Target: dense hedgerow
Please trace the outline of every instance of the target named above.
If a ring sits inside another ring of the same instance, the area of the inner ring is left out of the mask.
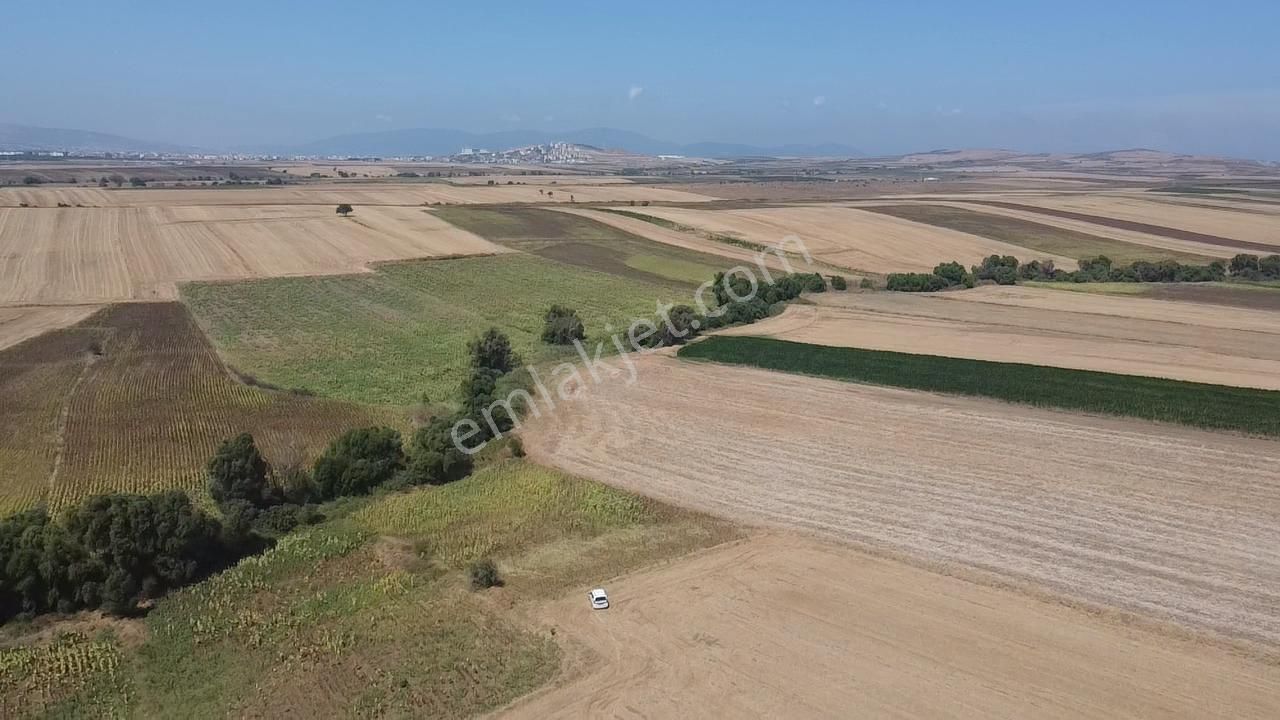
[[[1126,416],[1263,435],[1280,436],[1280,391],[1253,389],[1053,367],[805,344],[764,338],[718,336],[681,349],[680,356],[913,389],[987,397],[1038,406]]]

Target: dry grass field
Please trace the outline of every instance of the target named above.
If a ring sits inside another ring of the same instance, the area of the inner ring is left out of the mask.
[[[525,447],[535,460],[669,502],[740,520],[798,529],[906,556],[934,568],[967,574],[1096,608],[1112,608],[1184,627],[1272,657],[1280,648],[1280,524],[1280,443],[1139,421],[1125,421],[705,363],[684,362],[658,355],[638,360],[638,382],[628,386],[622,378],[585,388],[580,398],[524,426]]]
[[[1074,269],[1076,260],[965,233],[847,207],[825,206],[797,206],[793,207],[728,210],[710,210],[658,207],[641,208],[639,212],[709,232],[723,234],[760,244],[776,244],[789,235],[799,236],[813,256],[823,262],[852,270],[879,273],[930,270],[939,263],[954,260],[967,264],[974,263],[991,254],[1009,254],[1028,259],[1052,258],[1059,267]]]
[[[303,462],[317,455],[332,439],[351,427],[400,423],[395,412],[250,387],[233,380],[186,309],[178,303],[137,303],[112,306],[66,329],[54,331],[0,351],[0,516],[44,502],[57,509],[94,493],[114,491],[147,492],[175,487],[203,492],[205,465],[219,442],[245,430],[253,432],[266,453],[278,462]]]
[[[1042,365],[1280,390],[1280,312],[1123,296],[1065,292],[1051,289],[989,286],[966,291],[928,295],[877,293],[826,294],[812,297],[814,304],[790,306],[783,314],[755,324],[724,330],[724,334],[768,336],[797,342]]]
[[[516,703],[499,717],[532,718],[628,717],[641,707],[646,717],[685,717],[690,708],[712,708],[721,717],[1076,718],[1271,718],[1280,713],[1280,677],[1274,667],[1215,648],[1116,623],[1109,620],[837,546],[789,535],[765,535],[703,552],[674,564],[609,582],[611,609],[586,616],[580,591],[544,608],[535,619],[555,629],[566,656],[566,672],[553,688]]]
[[[0,209],[0,304],[47,304],[176,299],[178,281],[344,274],[366,271],[370,262],[417,258],[504,252],[502,248],[452,226],[420,208],[364,207],[345,219],[328,207],[302,206],[221,207],[177,207]]]

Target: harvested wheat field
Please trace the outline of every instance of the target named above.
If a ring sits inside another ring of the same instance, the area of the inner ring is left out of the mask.
[[[1048,289],[989,287],[931,295],[890,293],[830,293],[811,297],[816,305],[790,305],[782,315],[757,323],[721,331],[725,334],[763,336],[815,344],[1054,366],[1218,384],[1280,390],[1280,312],[1222,307],[1184,302],[1066,292]]]
[[[1110,607],[1199,631],[1271,654],[1280,648],[1280,443],[1145,422],[1077,415],[986,401],[870,386],[651,355],[637,360],[638,381],[628,386],[624,368],[602,384],[583,387],[580,398],[525,424],[525,446],[533,460],[669,502],[749,522],[793,528],[904,555],[935,567],[965,572],[1095,607]]]
[[[94,305],[69,305],[65,306],[28,306],[8,307],[0,306],[0,349],[15,345],[25,340],[53,330],[75,324],[97,311],[101,307]]]
[[[956,231],[846,207],[813,206],[732,210],[712,210],[644,207],[642,213],[712,233],[718,233],[764,245],[775,244],[790,235],[799,236],[814,257],[831,265],[874,273],[929,271],[939,263],[954,260],[967,264],[979,262],[983,257],[993,254],[1054,260],[1059,267],[1075,268],[1075,259],[1030,251],[1025,248]]]
[[[1280,223],[1275,215],[1203,206],[1193,206],[1146,197],[1138,197],[1115,194],[1064,194],[1043,197],[1017,196],[1015,205],[1076,214],[1137,225],[1132,229],[1143,231],[1143,225],[1179,231],[1188,239],[1209,243],[1220,242],[1225,245],[1247,243],[1252,252],[1266,251],[1269,247],[1280,252]],[[1176,238],[1179,233],[1168,233]]]
[[[1271,718],[1280,713],[1280,676],[1273,667],[1216,648],[1118,624],[1107,619],[809,539],[786,535],[764,535],[704,552],[665,567],[609,582],[610,610],[591,613],[579,591],[542,610],[535,619],[555,629],[567,656],[565,677],[554,687],[516,704],[501,716],[517,718],[688,717],[692,708],[707,708],[716,717],[1076,718]]]
[[[0,209],[0,304],[39,303],[45,304],[177,299],[176,283],[182,281],[343,274],[366,271],[369,262],[505,252],[503,248],[450,225],[420,208],[367,207],[344,219],[331,209],[309,206],[270,206],[266,207],[196,207]]]
[[[777,254],[760,252],[725,242],[719,242],[702,233],[682,231],[665,227],[643,220],[598,210],[557,208],[561,212],[581,216],[655,242],[714,255],[753,265],[762,259],[769,267],[786,270]]]
[[[329,205],[329,213],[338,203],[348,203],[359,207],[380,205],[421,206],[425,204],[619,202],[648,200],[654,202],[702,202],[713,198],[691,192],[625,183],[545,186],[525,185],[454,185],[442,182],[382,183],[365,182],[344,184],[326,183],[281,186],[99,189],[95,188],[37,189],[13,188],[0,190],[0,207],[17,207],[24,202],[39,208],[56,207],[58,202],[96,207],[236,206],[275,205]]]

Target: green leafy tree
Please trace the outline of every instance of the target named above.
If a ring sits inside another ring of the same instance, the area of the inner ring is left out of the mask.
[[[353,207],[349,204],[344,203],[338,205],[336,209],[336,213],[346,217],[354,211]]]
[[[244,433],[221,444],[210,461],[207,470],[209,491],[214,500],[220,505],[233,501],[244,501],[255,507],[264,507],[280,502],[280,494],[270,480],[270,467],[259,451],[251,434]]]
[[[576,310],[559,305],[553,305],[545,315],[542,336],[543,342],[556,345],[572,345],[574,340],[584,340],[586,336],[584,324],[577,314]]]
[[[509,339],[505,334],[495,328],[490,328],[481,337],[468,342],[468,353],[470,357],[471,368],[493,370],[500,374],[508,373],[520,365],[520,358],[513,350]]]
[[[320,496],[327,499],[345,496],[366,494],[375,487],[391,479],[404,467],[405,461],[400,432],[385,426],[352,430],[335,440],[316,461],[312,475]]]

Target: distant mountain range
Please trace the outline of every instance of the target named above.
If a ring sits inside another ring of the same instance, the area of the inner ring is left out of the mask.
[[[125,153],[187,153],[196,152],[195,148],[179,145],[141,140],[110,134],[70,129],[59,129],[0,123],[0,151],[62,151],[96,153],[112,152]]]
[[[710,158],[747,157],[751,156],[856,157],[865,155],[857,149],[840,144],[790,145],[770,147],[714,142],[683,144],[660,141],[635,132],[609,128],[590,128],[564,132],[521,130],[490,133],[475,133],[453,129],[407,129],[340,135],[292,146],[260,145],[230,149],[251,154],[382,156],[436,156],[456,154],[465,147],[498,151],[547,143],[564,142],[651,156],[665,154]],[[186,154],[219,150],[142,140],[98,132],[0,124],[0,151],[52,151]]]
[[[610,128],[593,128],[562,132],[519,130],[490,133],[474,133],[453,129],[420,128],[340,135],[285,149],[289,153],[313,155],[353,155],[368,156],[449,155],[465,148],[500,150],[557,142],[563,142],[643,155],[681,155],[693,157],[718,158],[757,156],[825,156],[858,157],[864,154],[855,148],[840,144],[765,146],[711,142],[680,144],[658,140],[635,132]]]

